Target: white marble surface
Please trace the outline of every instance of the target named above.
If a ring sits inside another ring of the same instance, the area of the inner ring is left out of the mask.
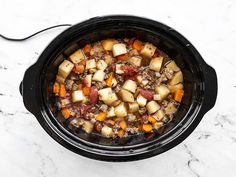
[[[212,65],[217,70],[219,86],[217,103],[213,109],[207,113],[195,131],[181,144],[167,152],[149,159],[135,162],[123,163],[110,163],[91,160],[75,154],[64,148],[49,137],[36,120],[24,107],[18,89],[19,84],[27,67],[36,61],[39,55],[48,43],[57,35],[65,28],[51,30],[22,43],[10,42],[0,39],[0,177],[43,177],[88,176],[99,177],[112,176],[116,177],[120,176],[139,177],[149,176],[184,177],[219,177],[223,176],[236,177],[236,106],[235,102],[236,96],[236,61],[235,57],[236,43],[236,1],[232,0],[196,1],[185,0],[181,1],[163,1],[114,0],[110,1],[106,0],[95,1],[89,0],[84,1],[80,0],[39,0],[35,1],[29,0],[1,0],[0,11],[0,33],[13,37],[22,37],[48,26],[64,23],[76,23],[94,16],[110,14],[130,14],[148,17],[167,24],[186,36],[195,46],[208,64]]]

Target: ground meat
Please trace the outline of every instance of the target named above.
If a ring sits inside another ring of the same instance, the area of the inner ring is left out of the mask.
[[[139,113],[142,115],[146,113],[147,109],[146,111],[146,107],[143,107],[139,109]]]
[[[163,74],[169,79],[171,79],[173,77],[174,71],[172,69],[166,68],[163,70]]]
[[[61,80],[65,86],[66,90],[61,87],[61,82],[55,81],[52,89],[55,94],[57,108],[61,111],[60,116],[64,116],[64,120],[60,119],[64,126],[67,126],[74,131],[78,131],[79,128],[88,126],[86,132],[96,131],[103,136],[111,138],[120,137],[124,137],[141,132],[147,133],[152,132],[155,128],[154,124],[150,127],[153,121],[150,116],[154,116],[158,109],[155,102],[159,104],[164,113],[163,123],[167,123],[171,121],[182,97],[173,92],[166,96],[164,91],[169,89],[169,80],[172,79],[175,73],[172,69],[166,67],[165,63],[170,60],[168,56],[148,42],[140,41],[136,38],[117,39],[97,42],[87,45],[85,48],[81,48],[82,51],[86,51],[86,57],[79,62],[71,60],[72,58],[65,59],[67,64],[61,67],[58,73],[61,75],[62,70],[68,71],[70,66],[72,70],[68,73],[69,75]],[[160,61],[162,66],[160,71],[156,69],[160,64],[153,62],[150,67],[150,61],[159,56],[164,57],[164,62]],[[138,68],[139,60],[134,63],[130,64],[129,58],[135,56],[141,59],[141,66]],[[83,69],[75,67],[73,65],[84,65]],[[156,89],[160,84],[165,85],[165,89],[160,87]],[[98,60],[104,60],[105,63],[101,62],[98,67]],[[96,63],[90,62],[85,61],[94,59]],[[112,50],[105,50],[106,47],[112,47]],[[117,43],[117,48],[113,46],[114,42]],[[96,72],[100,69],[104,69],[104,73],[100,71]],[[124,50],[127,54],[122,54]],[[124,88],[124,92],[119,91]],[[184,90],[180,90],[180,95]],[[144,124],[149,124],[146,128]],[[117,72],[118,67],[121,71]],[[89,73],[90,77],[86,77]],[[165,97],[162,101],[162,96]],[[127,81],[126,85],[123,84]]]
[[[78,88],[78,84],[75,84],[75,82],[72,86],[72,91],[76,91]]]
[[[130,56],[135,56],[139,55],[138,51],[135,49],[134,49],[129,52]]]
[[[99,110],[103,111],[101,112],[106,112],[108,110],[108,106],[105,104],[103,104],[101,105]]]
[[[100,82],[92,82],[99,90],[103,88],[104,86],[104,84]]]
[[[123,83],[124,81],[124,77],[120,75],[117,74],[115,77],[117,81],[118,82],[119,82]]]
[[[128,114],[127,116],[127,120],[128,122],[132,122],[136,121],[136,116],[132,114]]]
[[[132,134],[138,133],[139,131],[140,130],[136,127],[129,127],[125,130],[128,132]]]
[[[117,94],[121,89],[121,87],[119,83],[114,89],[114,90]]]
[[[100,133],[103,126],[102,126],[101,122],[95,122],[94,127],[96,131]]]
[[[67,90],[71,90],[74,83],[74,80],[70,79],[69,79],[65,81],[65,86]]]
[[[168,105],[168,101],[167,100],[163,100],[161,104],[165,107]]]

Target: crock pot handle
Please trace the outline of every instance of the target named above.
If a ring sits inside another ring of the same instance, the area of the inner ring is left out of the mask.
[[[210,66],[206,64],[204,75],[205,81],[205,92],[204,99],[203,108],[205,111],[206,112],[210,110],[215,104],[217,96],[218,87],[217,80],[217,76],[215,70]]]
[[[36,115],[39,109],[38,110],[39,106],[37,105],[37,101],[36,90],[34,89],[37,89],[36,75],[35,68],[35,64],[31,66],[25,71],[24,77],[21,83],[20,84],[19,89],[21,96],[22,94],[24,104],[27,110],[33,114]]]

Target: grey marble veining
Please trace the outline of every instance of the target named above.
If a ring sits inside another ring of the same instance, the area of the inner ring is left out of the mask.
[[[64,148],[49,137],[36,120],[23,106],[22,98],[19,92],[19,85],[27,68],[36,61],[38,57],[50,41],[66,28],[55,29],[43,33],[27,41],[21,43],[6,41],[0,38],[0,177],[7,177],[46,177],[85,176],[102,177],[111,175],[115,177],[121,176],[140,177],[150,176],[183,177],[219,177],[223,176],[236,177],[236,108],[235,104],[236,94],[236,62],[235,58],[236,40],[236,1],[231,0],[187,1],[157,1],[151,0],[147,2],[134,0],[125,1],[117,0],[110,1],[74,0],[63,1],[59,0],[48,1],[44,0],[39,1],[16,1],[10,0],[1,2],[0,11],[0,26],[0,33],[12,37],[24,37],[38,30],[52,25],[64,23],[76,23],[94,16],[109,14],[130,14],[148,17],[166,24],[174,28],[188,38],[201,54],[207,63],[215,68],[218,78],[218,97],[215,107],[207,113],[193,133],[184,141],[176,147],[158,156],[141,161],[124,163],[109,163],[92,160],[75,154]]]

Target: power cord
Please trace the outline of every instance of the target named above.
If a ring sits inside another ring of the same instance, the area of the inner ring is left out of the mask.
[[[22,38],[12,38],[4,36],[5,35],[0,34],[0,37],[4,39],[9,41],[20,42],[24,41],[31,38],[36,35],[38,35],[38,34],[51,29],[65,26],[73,26],[70,24],[59,24],[61,25],[57,25],[46,28],[39,31],[26,37]]]

